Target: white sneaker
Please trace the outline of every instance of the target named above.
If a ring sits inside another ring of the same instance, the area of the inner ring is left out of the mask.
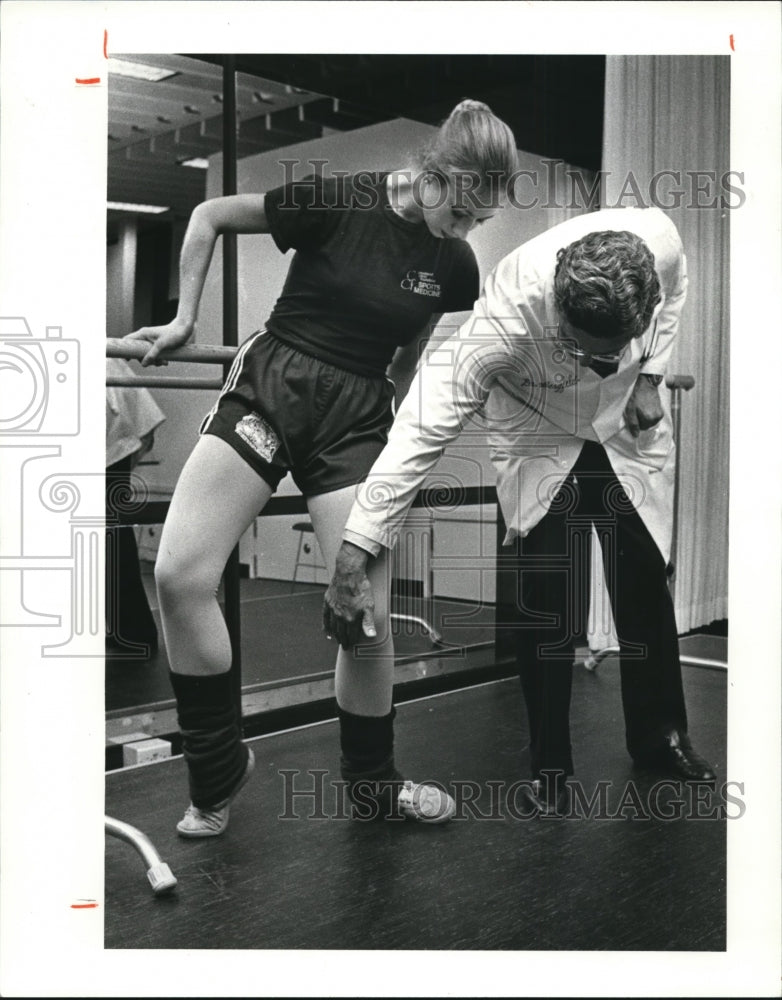
[[[254,770],[255,762],[253,751],[249,750],[249,755],[245,771],[235,789],[228,798],[210,809],[202,809],[195,806],[191,803],[188,807],[183,818],[177,825],[176,829],[180,836],[187,838],[200,838],[218,836],[224,832],[228,824],[230,804],[249,779]]]
[[[398,802],[400,809],[405,816],[425,823],[440,823],[448,821],[454,814],[456,810],[455,801],[447,792],[435,786],[415,783],[407,779],[403,784],[398,796]]]

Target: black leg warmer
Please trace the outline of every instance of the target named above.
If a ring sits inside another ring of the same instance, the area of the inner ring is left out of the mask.
[[[348,794],[357,810],[357,815],[362,819],[385,818],[398,814],[397,799],[403,779],[395,767],[393,746],[394,742],[393,721],[396,713],[393,708],[388,715],[381,717],[356,715],[338,708],[341,748],[341,771],[343,779],[349,782]]]
[[[191,802],[198,808],[207,809],[221,806],[236,787],[245,772],[248,759],[248,749],[241,741],[241,731],[233,699],[232,685],[229,672],[205,676],[191,676],[171,672],[170,676],[177,703],[178,720],[181,732],[183,753],[188,767]]]

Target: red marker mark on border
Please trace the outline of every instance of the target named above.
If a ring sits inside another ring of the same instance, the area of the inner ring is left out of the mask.
[[[102,81],[100,77],[94,77],[92,78],[76,78],[75,80],[76,84],[87,85],[93,85],[98,84]]]
[[[103,52],[104,58],[108,59],[107,49],[107,45],[108,33],[106,29],[104,29]]]
[[[732,33],[729,37],[731,51],[735,51],[734,42],[734,36]]]
[[[95,901],[86,901],[83,902],[71,904],[71,909],[93,908],[97,908],[99,904]]]

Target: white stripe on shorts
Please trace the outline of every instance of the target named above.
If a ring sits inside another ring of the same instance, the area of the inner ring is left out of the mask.
[[[391,405],[392,417],[396,418],[396,407],[395,400],[396,384],[392,379],[385,375],[385,380],[391,385],[394,390],[394,394],[391,399]]]
[[[239,349],[232,364],[225,382],[216,402],[204,418],[199,428],[199,434],[204,434],[216,413],[223,395],[234,388],[240,376],[246,353],[258,337],[267,333],[264,329],[251,336]]]

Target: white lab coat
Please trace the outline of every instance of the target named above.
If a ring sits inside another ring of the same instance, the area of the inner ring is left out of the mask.
[[[153,431],[167,419],[147,388],[106,386],[106,468],[132,455],[139,457],[150,448]],[[106,370],[108,376],[133,376],[133,371],[126,361],[114,358],[106,358]]]
[[[490,273],[471,317],[456,333],[426,355],[392,428],[388,443],[358,493],[344,536],[374,552],[394,545],[412,499],[445,448],[480,414],[496,471],[498,496],[508,530],[506,543],[526,534],[542,518],[576,461],[585,440],[602,442],[614,470],[667,562],[670,555],[675,458],[668,393],[660,389],[665,416],[656,427],[633,438],[625,426],[623,412],[639,373],[665,373],[686,294],[686,262],[679,236],[672,222],[658,209],[614,209],[575,217],[515,249]],[[615,374],[602,378],[557,348],[554,338],[559,321],[554,303],[553,282],[557,251],[592,231],[629,230],[642,238],[653,253],[663,296],[648,330],[630,345]]]

